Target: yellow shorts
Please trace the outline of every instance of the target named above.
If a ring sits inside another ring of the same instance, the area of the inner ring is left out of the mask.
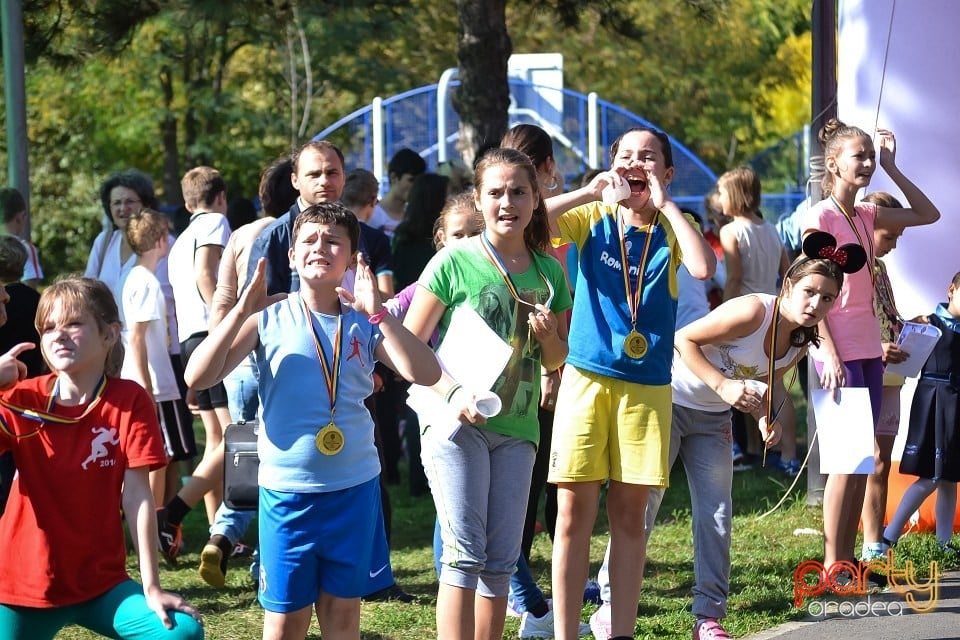
[[[608,479],[630,484],[666,487],[669,479],[668,461],[672,411],[670,385],[652,386],[628,382],[582,370],[569,365],[564,368],[554,419],[548,481],[552,483],[602,481]]]

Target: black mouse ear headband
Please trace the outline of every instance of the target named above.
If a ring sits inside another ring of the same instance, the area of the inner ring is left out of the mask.
[[[864,267],[867,261],[867,255],[863,247],[856,243],[850,243],[838,247],[836,237],[826,232],[816,231],[811,233],[803,240],[802,247],[803,254],[810,259],[826,259],[836,263],[845,274],[852,274]]]

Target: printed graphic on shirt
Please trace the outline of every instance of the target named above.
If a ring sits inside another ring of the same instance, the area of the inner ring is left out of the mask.
[[[621,255],[609,253],[605,248],[600,255],[600,260],[603,265],[618,273],[622,273]],[[632,284],[635,284],[635,280],[639,273],[639,264],[631,264],[628,269],[628,273],[632,280]],[[627,254],[630,255],[633,243],[630,239],[625,242]]]
[[[717,346],[721,361],[720,371],[727,377],[738,380],[743,380],[756,378],[759,374],[759,366],[753,365],[746,365],[738,363],[731,357],[730,352],[733,348],[733,345],[726,344]]]
[[[358,359],[361,367],[364,367],[364,365],[361,353],[361,348],[362,344],[357,336],[353,336],[350,342],[351,352],[347,359],[348,362],[355,357]]]
[[[99,466],[112,466],[116,463],[115,458],[107,459],[110,454],[107,448],[107,444],[117,446],[120,442],[117,429],[108,427],[95,427],[90,430],[95,435],[91,442],[91,453],[80,465],[85,471],[89,465],[103,459]]]
[[[479,296],[476,311],[493,331],[513,348],[513,353],[502,374],[492,389],[501,399],[503,406],[502,413],[521,417],[527,415],[532,393],[539,393],[539,388],[535,389],[533,384],[540,359],[540,345],[528,330],[527,315],[533,308],[518,303],[503,284],[498,283],[484,286]],[[522,299],[531,303],[546,301],[539,296],[545,292],[532,289],[520,289],[519,294]]]

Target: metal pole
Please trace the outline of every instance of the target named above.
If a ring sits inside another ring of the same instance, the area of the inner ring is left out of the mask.
[[[437,88],[437,164],[447,161],[448,157],[447,148],[447,108],[450,82],[455,79],[458,73],[458,68],[448,68],[442,74],[439,80]]]
[[[837,111],[836,99],[837,95],[837,33],[836,0],[814,0],[812,12],[812,114],[808,142],[809,148],[816,151],[810,155],[819,156],[819,162],[811,162],[822,168],[822,153],[819,149],[818,133],[827,120],[836,117]],[[826,477],[819,472],[819,457],[816,450],[811,458],[807,473],[807,504],[822,504]],[[810,205],[822,199],[820,185],[821,175],[811,174],[809,183]],[[807,442],[809,447],[816,428],[812,405],[808,400],[807,411],[808,437]],[[809,363],[811,390],[816,369]]]
[[[588,163],[591,169],[595,169],[600,168],[599,153],[599,120],[598,97],[596,92],[588,93],[587,114],[588,133],[587,140],[588,154],[587,152]]]
[[[387,177],[384,172],[385,164],[384,160],[385,150],[383,112],[383,99],[379,97],[375,97],[372,102],[372,116],[371,120],[372,124],[373,146],[372,171],[381,183],[382,185]]]
[[[28,147],[24,69],[23,22],[21,0],[1,0],[0,5],[0,21],[2,28],[6,123],[8,179],[8,185],[17,189],[23,196],[27,204],[27,218],[24,233],[25,240],[30,238],[30,220]]]

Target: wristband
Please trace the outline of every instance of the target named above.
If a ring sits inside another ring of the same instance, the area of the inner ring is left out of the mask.
[[[368,317],[368,320],[370,324],[376,325],[380,324],[383,319],[387,313],[386,307],[382,307],[381,311]]]
[[[446,393],[444,397],[444,401],[448,404],[450,403],[454,394],[464,386],[460,383],[456,383],[451,386]]]

